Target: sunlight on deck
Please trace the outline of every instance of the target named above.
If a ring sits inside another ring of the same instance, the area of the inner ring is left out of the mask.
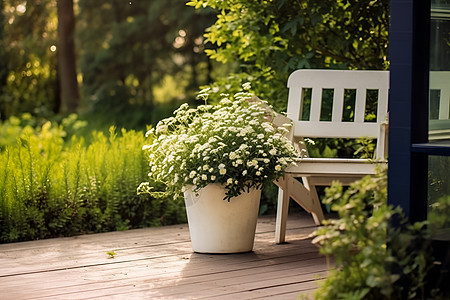
[[[1,299],[92,299],[96,298],[121,299],[255,299],[260,298],[283,299],[297,299],[300,294],[310,295],[317,286],[317,281],[326,276],[327,265],[325,257],[319,256],[317,247],[311,244],[310,235],[316,228],[311,217],[305,214],[297,214],[289,218],[286,244],[276,245],[274,241],[275,219],[271,217],[260,218],[258,222],[254,251],[241,254],[213,255],[193,253],[190,247],[188,228],[186,224],[80,236],[0,245],[0,281]]]

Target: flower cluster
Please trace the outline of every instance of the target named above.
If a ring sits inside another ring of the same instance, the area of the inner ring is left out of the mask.
[[[219,183],[224,185],[226,189],[226,197],[228,201],[251,187],[261,188],[262,184],[270,182],[281,176],[286,168],[296,161],[298,155],[292,144],[285,136],[288,124],[284,127],[274,127],[267,117],[267,105],[260,101],[255,102],[249,101],[253,95],[246,92],[242,92],[230,97],[225,96],[217,105],[201,105],[196,108],[190,108],[187,104],[183,104],[174,112],[174,116],[160,121],[155,128],[146,133],[153,138],[152,144],[144,146],[144,150],[149,151],[150,171],[149,176],[152,182],[161,182],[165,184],[167,193],[173,194],[177,197],[188,188],[196,192],[210,183]],[[143,183],[139,188],[140,192],[150,191],[149,183]],[[208,91],[201,91],[199,95],[206,101]]]

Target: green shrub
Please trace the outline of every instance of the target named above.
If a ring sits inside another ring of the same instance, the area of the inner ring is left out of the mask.
[[[387,176],[385,170],[372,177],[368,176],[353,184],[346,191],[339,183],[334,183],[326,192],[325,204],[331,205],[331,209],[339,214],[339,219],[325,221],[324,226],[317,230],[314,242],[320,246],[320,253],[334,257],[337,267],[331,271],[327,278],[316,292],[314,299],[448,299],[450,292],[444,281],[436,279],[444,268],[449,268],[433,257],[432,238],[433,231],[436,227],[436,223],[418,222],[410,225],[402,215],[401,210],[387,205]],[[442,201],[436,216],[444,216],[448,219],[443,213],[450,209],[450,201]],[[429,220],[439,220],[439,225],[444,224],[442,218],[430,216]],[[397,226],[389,226],[394,219],[398,222]]]
[[[59,122],[52,122],[46,119],[40,119],[33,117],[30,113],[25,113],[18,117],[12,116],[4,121],[0,121],[0,150],[4,150],[6,146],[15,144],[18,138],[23,138],[32,135],[39,135],[41,130],[45,128],[51,134],[67,139],[76,134],[79,134],[81,130],[87,126],[87,122],[79,119],[77,114],[72,114],[60,119]]]
[[[109,136],[95,131],[88,146],[82,137],[73,136],[65,142],[66,133],[61,126],[55,126],[48,122],[38,128],[17,130],[15,135],[20,136],[14,145],[9,141],[0,154],[0,242],[7,242],[63,236],[92,232],[99,232],[149,226],[154,226],[184,222],[185,218],[184,206],[179,203],[165,199],[154,199],[147,195],[136,195],[136,188],[148,175],[148,161],[141,148],[146,142],[143,132],[121,130],[120,135],[111,127]]]

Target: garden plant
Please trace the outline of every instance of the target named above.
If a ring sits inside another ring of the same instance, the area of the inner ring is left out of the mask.
[[[175,199],[189,187],[195,192],[211,183],[220,183],[226,187],[226,198],[229,202],[232,198],[251,188],[260,188],[281,176],[286,168],[297,161],[298,154],[289,139],[285,136],[291,123],[276,128],[271,122],[274,116],[272,110],[262,101],[251,101],[254,96],[245,90],[251,89],[248,82],[242,91],[232,96],[223,94],[223,99],[216,105],[207,105],[208,90],[200,91],[199,96],[206,103],[195,108],[191,108],[186,103],[174,112],[174,116],[160,121],[156,127],[147,133],[152,143],[144,147],[149,151],[150,168],[150,182],[143,183],[139,188],[140,193],[148,192],[154,195],[159,194],[159,191],[152,192],[153,186],[160,183],[164,184],[166,188],[162,194],[166,196],[173,195]]]
[[[115,128],[111,127],[108,135],[98,132],[93,132],[88,144],[84,138],[75,135],[67,136],[68,132],[76,130],[72,127],[80,126],[73,116],[62,122],[65,126],[47,122],[42,125],[21,127],[21,123],[33,123],[28,115],[24,119],[14,118],[0,124],[0,131],[4,137],[0,152],[0,243],[72,235],[178,223],[186,221],[184,206],[176,202],[153,198],[149,195],[136,195],[136,188],[147,176],[149,170],[147,158],[141,149],[146,140],[142,132],[122,130],[118,133]]]
[[[433,249],[433,240],[438,230],[449,226],[450,197],[444,197],[435,203],[429,215],[428,221],[409,223],[404,216],[401,209],[387,205],[387,170],[380,170],[376,176],[368,176],[354,183],[346,190],[337,182],[327,189],[324,203],[331,206],[331,210],[338,214],[338,218],[324,221],[324,226],[317,230],[313,242],[319,246],[321,253],[335,260],[335,266],[320,285],[315,294],[316,299],[449,299],[450,291],[448,286],[449,274],[444,271],[450,267],[444,256],[438,255]]]

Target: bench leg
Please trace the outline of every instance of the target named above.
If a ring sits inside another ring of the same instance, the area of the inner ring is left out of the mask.
[[[282,188],[279,188],[278,191],[277,215],[276,217],[275,238],[275,243],[279,244],[285,242],[286,226],[288,213],[289,203],[290,198],[288,193],[284,192]]]
[[[308,186],[307,188],[309,189],[313,207],[311,210],[311,213],[313,217],[315,224],[319,226],[322,222],[324,220],[324,216],[318,195],[315,186]],[[305,184],[306,187],[309,184]]]
[[[302,179],[304,186],[308,189],[310,193],[310,197],[312,201],[311,205],[312,205],[311,209],[311,213],[315,222],[315,224],[319,226],[324,219],[324,216],[321,205],[315,185],[310,184],[309,179],[306,177],[302,177]]]

